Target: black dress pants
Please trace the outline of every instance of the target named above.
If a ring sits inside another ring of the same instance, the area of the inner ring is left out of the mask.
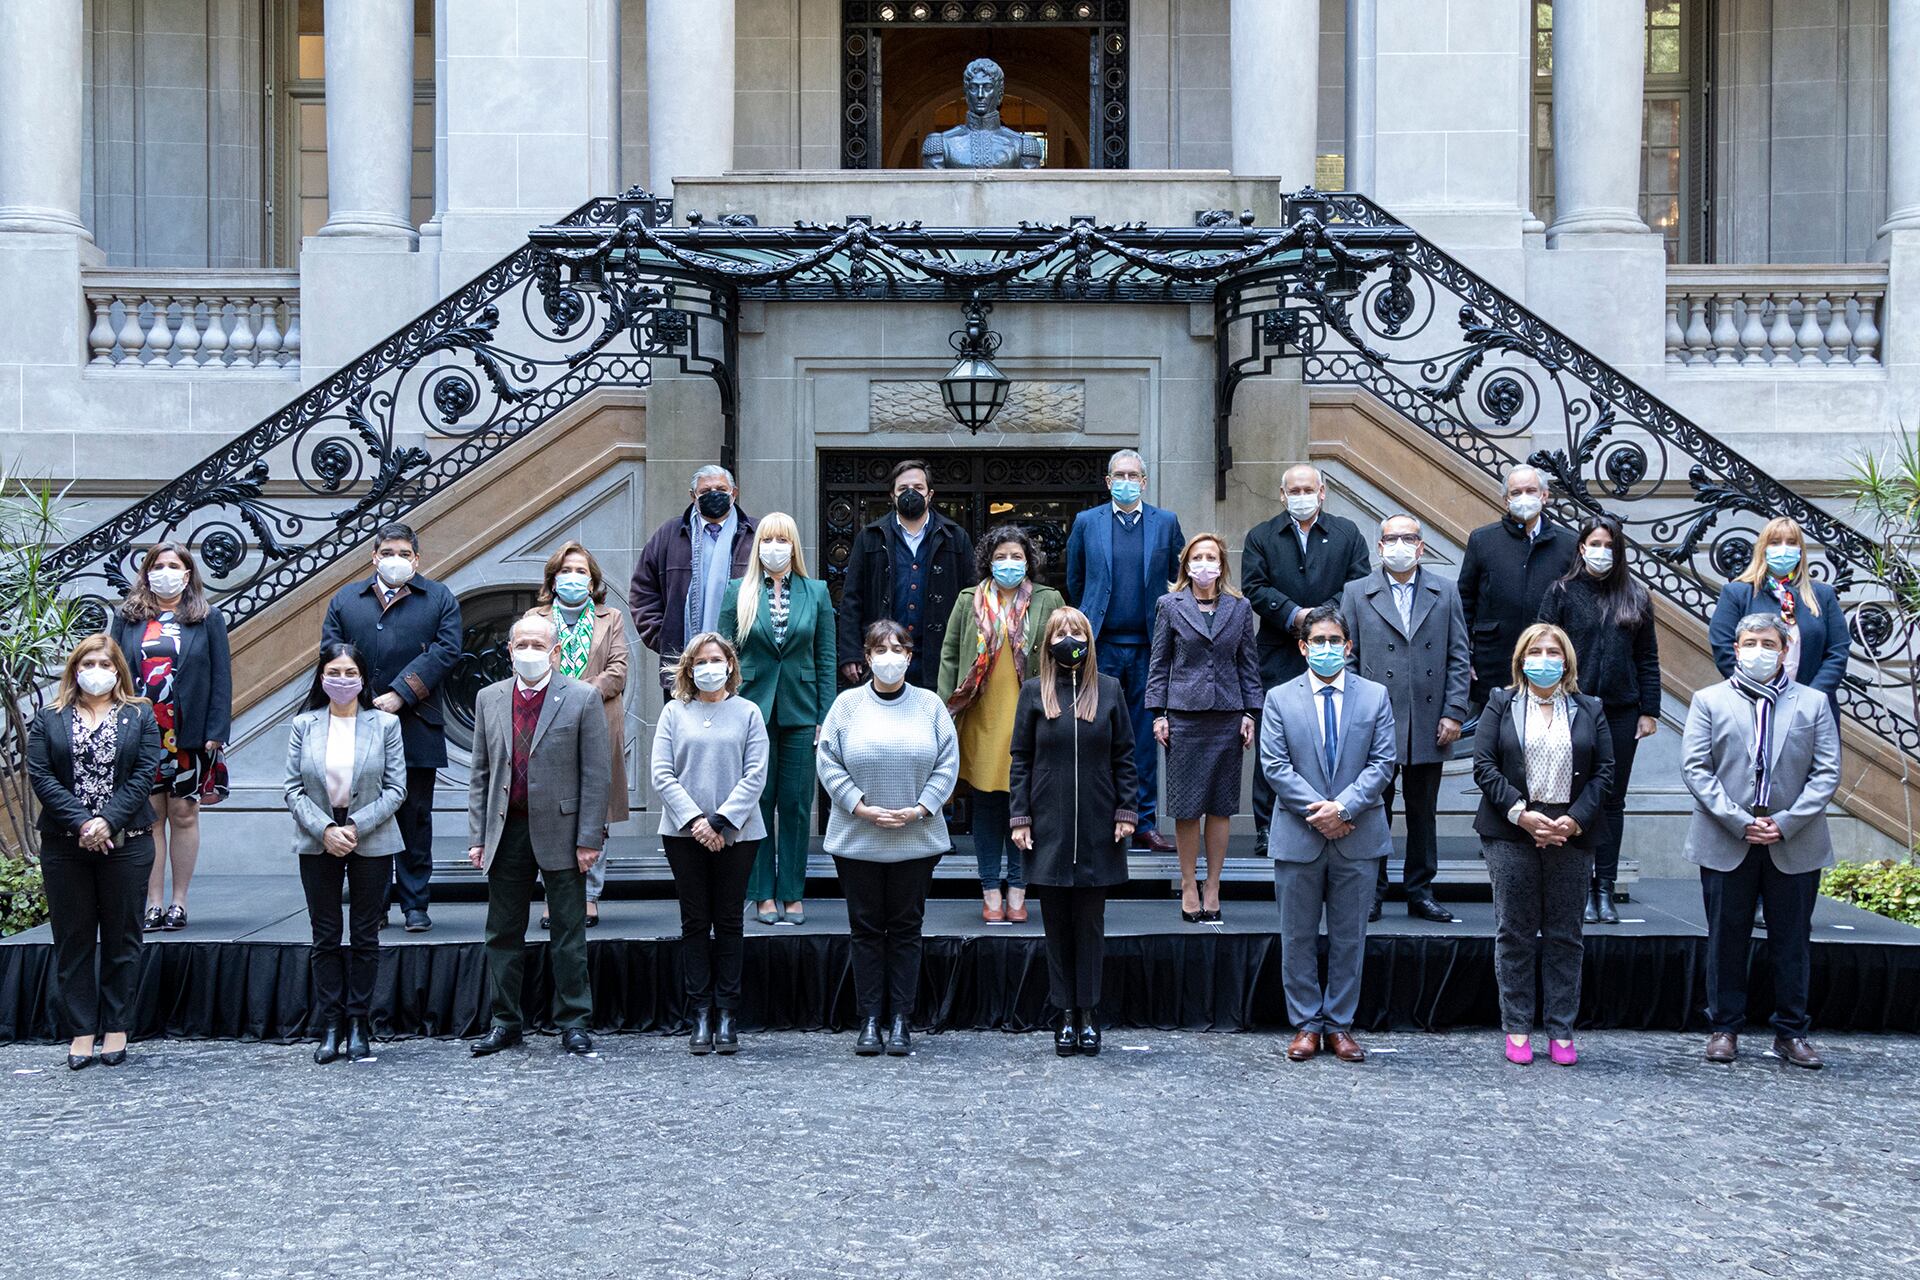
[[[1104,913],[1109,890],[1105,887],[1048,887],[1039,888],[1049,976],[1049,1003],[1061,1010],[1084,1010],[1090,1020],[1100,1001],[1105,952]]]
[[[390,901],[405,911],[427,911],[429,904],[432,863],[432,816],[437,768],[408,766],[407,771],[407,794],[395,817],[405,844],[404,849],[392,858],[393,880]]]
[[[1639,714],[1637,703],[1619,707],[1605,707],[1605,719],[1611,734],[1614,754],[1614,775],[1603,804],[1604,824],[1596,834],[1594,880],[1612,881],[1617,879],[1627,795],[1638,741],[1636,736]]]
[[[1819,871],[1791,874],[1778,870],[1766,846],[1750,846],[1741,865],[1732,871],[1700,870],[1708,932],[1706,976],[1708,1019],[1712,1032],[1740,1033],[1746,1022],[1749,960],[1756,900],[1764,902],[1774,1004],[1772,1024],[1777,1034],[1792,1037],[1806,1036],[1809,1028],[1810,942],[1811,918],[1818,894]]]
[[[759,840],[743,840],[711,852],[689,837],[663,836],[664,851],[673,873],[681,914],[680,954],[686,995],[692,1008],[739,1009],[741,995],[744,899]]]
[[[1437,804],[1445,767],[1442,761],[1399,766],[1384,794],[1385,813],[1391,823],[1397,789],[1405,803],[1406,849],[1403,870],[1403,886],[1409,899],[1432,895],[1432,885],[1437,873]],[[1381,858],[1375,899],[1384,900],[1388,882],[1386,859]]]
[[[834,859],[847,905],[856,1005],[861,1018],[890,1016],[911,1018],[915,1010],[923,950],[922,927],[931,877],[939,855],[897,862],[874,862],[836,855]]]
[[[369,1018],[378,965],[380,927],[386,910],[385,893],[392,874],[392,855],[337,857],[323,852],[298,858],[312,928],[311,965],[314,999],[307,1029],[316,1036],[345,1017]],[[343,923],[342,898],[343,885],[349,902],[347,915],[348,943],[344,956],[341,942]]]
[[[56,1018],[62,1038],[131,1031],[142,941],[141,913],[155,853],[151,833],[131,839],[124,848],[103,853],[83,849],[71,836],[43,835],[41,863],[50,916],[57,979]]]

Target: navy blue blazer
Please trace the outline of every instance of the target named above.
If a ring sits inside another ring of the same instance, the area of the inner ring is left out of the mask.
[[[1850,642],[1845,614],[1833,588],[1824,582],[1813,581],[1808,583],[1821,613],[1817,616],[1800,601],[1794,617],[1800,635],[1800,655],[1795,680],[1824,694],[1840,724],[1837,692],[1846,673]],[[1735,637],[1739,619],[1753,612],[1779,614],[1779,604],[1770,593],[1756,593],[1753,584],[1735,581],[1724,585],[1708,628],[1713,659],[1721,674],[1731,678],[1735,668]]]
[[[1099,633],[1116,585],[1112,579],[1112,535],[1114,508],[1111,501],[1076,514],[1068,539],[1066,590],[1068,600],[1086,614],[1096,639]],[[1186,543],[1176,514],[1142,502],[1144,525],[1143,577],[1139,587],[1147,604],[1143,611],[1151,621],[1153,606],[1177,577],[1178,559]]]
[[[322,645],[344,640],[357,645],[370,667],[370,694],[392,692],[401,699],[400,723],[408,768],[442,767],[447,763],[441,686],[463,652],[460,604],[446,585],[417,574],[397,601],[383,610],[373,576],[340,589],[330,601],[322,632]]]
[[[182,750],[201,750],[208,741],[227,743],[231,737],[232,676],[228,637],[223,614],[211,605],[203,622],[181,625],[173,688],[177,746]],[[129,621],[117,612],[112,617],[110,635],[122,651],[138,688],[146,621]]]

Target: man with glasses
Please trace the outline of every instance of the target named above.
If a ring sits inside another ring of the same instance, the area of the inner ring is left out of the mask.
[[[1567,574],[1576,557],[1576,538],[1571,530],[1546,518],[1544,507],[1548,494],[1545,479],[1536,468],[1522,464],[1509,472],[1505,486],[1506,516],[1471,532],[1458,573],[1458,588],[1471,639],[1473,678],[1470,695],[1471,713],[1476,716],[1492,690],[1509,684],[1513,651],[1522,631],[1539,619],[1541,602],[1549,586]]]
[[[663,692],[670,691],[675,668],[687,638],[717,628],[722,599],[729,580],[743,576],[754,539],[754,521],[738,504],[738,489],[729,470],[711,464],[696,471],[689,489],[690,504],[679,516],[662,524],[651,536],[636,562],[630,585],[629,602],[639,639],[660,658],[658,676]]]
[[[862,660],[867,627],[883,619],[898,622],[908,630],[912,657],[906,682],[929,690],[937,684],[940,657],[950,613],[960,593],[975,582],[975,544],[965,528],[934,509],[930,464],[917,458],[896,463],[890,475],[890,512],[860,530],[848,560],[837,620],[837,652],[845,658],[839,673],[849,687],[867,678]]]

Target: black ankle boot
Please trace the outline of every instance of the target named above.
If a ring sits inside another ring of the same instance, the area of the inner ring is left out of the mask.
[[[1592,924],[1599,922],[1599,892],[1597,883],[1590,883],[1588,896],[1583,912],[1583,923]]]
[[[1076,1023],[1076,1014],[1074,1010],[1069,1009],[1064,1011],[1054,1037],[1054,1045],[1056,1054],[1061,1057],[1072,1056],[1079,1052],[1079,1030]]]
[[[318,1045],[313,1054],[314,1063],[322,1065],[333,1062],[342,1056],[340,1040],[340,1025],[336,1022],[330,1022],[326,1028]]]
[[[1097,1016],[1091,1009],[1085,1012],[1080,1029],[1078,1046],[1080,1054],[1086,1056],[1098,1056],[1101,1046],[1101,1034],[1097,1021]]]
[[[875,1056],[882,1052],[884,1044],[877,1016],[868,1016],[863,1021],[854,1051],[858,1056]]]
[[[714,1045],[711,1008],[703,1006],[695,1012],[689,1046],[690,1052],[696,1055],[705,1055],[712,1052]]]
[[[1598,884],[1595,893],[1599,923],[1611,925],[1618,924],[1620,920],[1615,897],[1615,882],[1611,880],[1600,880]]]
[[[717,1023],[714,1035],[714,1047],[719,1054],[726,1055],[737,1053],[739,1045],[735,1014],[732,1009],[719,1009],[717,1017]]]
[[[361,1017],[354,1017],[349,1020],[345,1051],[348,1058],[354,1062],[373,1058],[368,1019]]]
[[[906,1016],[896,1014],[892,1019],[885,1047],[888,1056],[908,1056],[911,1052],[911,1032],[909,1020]]]

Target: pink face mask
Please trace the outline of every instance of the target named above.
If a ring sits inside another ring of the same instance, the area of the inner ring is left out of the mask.
[[[1201,562],[1196,562],[1188,565],[1188,575],[1191,581],[1200,586],[1211,586],[1220,576],[1220,570],[1219,565]]]

